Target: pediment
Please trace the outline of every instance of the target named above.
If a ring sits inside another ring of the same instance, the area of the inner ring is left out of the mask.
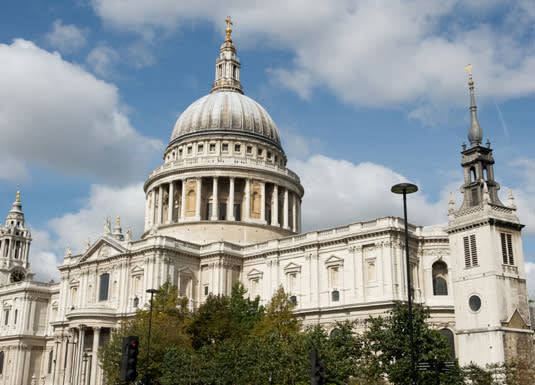
[[[343,266],[344,260],[341,258],[333,255],[325,261],[325,265],[328,267],[341,266]]]
[[[263,272],[254,268],[252,270],[247,273],[248,280],[249,279],[253,279],[262,278],[263,276]]]
[[[130,272],[132,275],[136,275],[143,274],[144,270],[143,268],[138,265],[137,265],[133,267]]]
[[[517,329],[521,329],[528,330],[530,325],[523,319],[517,308],[515,310],[510,318],[507,322],[502,322],[502,325],[505,327]]]
[[[127,249],[121,245],[115,242],[101,236],[84,254],[83,252],[80,262],[85,262],[94,260],[103,259],[107,258],[111,256],[127,252]]]
[[[300,272],[301,270],[301,266],[291,262],[284,267],[284,272],[287,273]]]
[[[178,273],[181,275],[187,276],[185,275],[193,276],[194,274],[192,270],[188,267],[183,267],[178,270]]]

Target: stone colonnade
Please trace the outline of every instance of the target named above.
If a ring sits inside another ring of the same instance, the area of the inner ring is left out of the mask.
[[[104,373],[99,365],[98,358],[98,349],[104,342],[102,337],[109,338],[111,328],[91,327],[82,324],[75,328],[71,328],[69,334],[56,341],[55,363],[49,384],[80,385],[105,385]]]
[[[145,231],[154,225],[179,223],[191,221],[210,220],[242,221],[248,223],[255,223],[280,227],[295,232],[300,232],[300,198],[298,194],[283,186],[250,178],[224,177],[197,177],[159,184],[152,187],[146,195]]]

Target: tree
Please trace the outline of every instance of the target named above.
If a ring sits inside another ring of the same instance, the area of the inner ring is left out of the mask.
[[[301,328],[301,322],[295,315],[293,312],[295,305],[290,299],[288,295],[281,286],[275,293],[266,308],[264,317],[258,322],[254,326],[253,334],[260,337],[265,336],[270,336],[274,334],[280,338],[286,338],[289,336],[299,333]]]
[[[187,329],[191,320],[191,315],[187,308],[188,299],[180,298],[176,286],[165,283],[154,296],[153,302],[150,361],[149,372],[154,384],[159,384],[158,379],[161,372],[161,363],[166,352],[170,346],[190,346],[191,344]],[[147,357],[148,327],[150,304],[146,304],[144,308],[137,311],[133,319],[123,321],[120,327],[111,337],[110,342],[101,348],[99,352],[99,362],[106,376],[106,384],[120,384],[119,378],[122,338],[129,335],[136,335],[140,337],[138,368],[140,375],[144,374]]]
[[[380,380],[384,375],[392,384],[406,384],[411,375],[410,343],[408,325],[408,306],[397,302],[386,317],[370,318],[366,323],[366,330],[362,336],[361,351],[359,366],[361,375],[371,380],[375,379]],[[441,362],[454,360],[449,356],[449,347],[445,338],[436,330],[432,329],[426,321],[429,317],[429,311],[420,305],[414,305],[412,314],[415,355],[415,362],[428,362],[436,360]],[[440,374],[441,384],[457,384],[462,383],[462,374],[456,362],[450,373]],[[431,372],[423,372],[417,371],[418,383],[422,384],[433,383],[435,374]]]

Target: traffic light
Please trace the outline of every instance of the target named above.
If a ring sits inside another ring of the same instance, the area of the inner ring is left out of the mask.
[[[325,363],[319,359],[317,349],[312,349],[309,354],[310,362],[310,367],[311,385],[321,385],[325,384],[326,377],[325,368]]]
[[[136,370],[138,353],[139,353],[139,336],[129,336],[123,338],[122,351],[122,358],[120,376],[120,380],[124,382],[134,381],[138,374]]]

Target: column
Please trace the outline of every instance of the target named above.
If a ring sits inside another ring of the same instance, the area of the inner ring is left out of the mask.
[[[151,190],[152,198],[152,204],[150,216],[150,224],[152,227],[155,223],[155,219],[156,213],[155,215],[156,209],[156,196],[155,189],[153,189]]]
[[[250,217],[250,179],[248,178],[246,179],[245,192],[245,215],[244,219],[247,221],[249,221]]]
[[[72,370],[73,352],[75,346],[74,341],[74,334],[72,333],[68,336],[66,345],[67,347],[67,359],[65,371],[64,375],[65,383],[66,385],[70,385],[71,383],[72,374],[71,372]],[[68,342],[71,340],[73,342]]]
[[[296,218],[297,212],[296,193],[292,193],[292,231],[297,232],[297,222]]]
[[[146,202],[145,219],[145,223],[144,221],[145,226],[145,230],[147,230],[149,226],[150,216],[150,193],[149,191],[146,195]]]
[[[235,183],[235,179],[234,177],[230,177],[229,184],[229,198],[227,212],[227,216],[228,220],[233,221],[235,220],[234,213],[234,203]]]
[[[201,220],[201,196],[202,182],[202,178],[198,178],[197,181],[196,201],[196,207],[195,216],[197,220]]]
[[[266,186],[265,182],[262,182],[261,185],[261,208],[260,217],[261,221],[265,222],[265,202]]]
[[[214,220],[218,220],[219,216],[219,211],[218,190],[218,177],[213,177],[213,181],[212,202],[212,216],[210,219],[216,221]]]
[[[289,189],[285,188],[284,193],[283,213],[283,228],[285,229],[289,229],[288,222],[288,190]]]
[[[94,327],[93,330],[93,339],[91,363],[90,385],[96,385],[97,379],[97,374],[98,362],[97,358],[99,343],[101,327]]]
[[[298,196],[297,198],[297,232],[299,232],[299,234],[302,230],[301,216],[301,200]]]
[[[174,183],[170,181],[169,186],[168,206],[168,214],[167,223],[171,224],[173,220],[174,204]]]
[[[162,219],[163,213],[163,185],[160,185],[159,187],[158,206],[157,219],[155,222],[155,224],[159,224],[163,223],[163,217]]]
[[[279,204],[278,197],[278,185],[274,183],[274,187],[272,197],[273,203],[272,216],[271,225],[275,226],[279,226],[278,219],[278,202]]]
[[[182,222],[185,218],[186,198],[186,179],[183,179],[182,182],[182,187],[181,206],[180,219]]]

